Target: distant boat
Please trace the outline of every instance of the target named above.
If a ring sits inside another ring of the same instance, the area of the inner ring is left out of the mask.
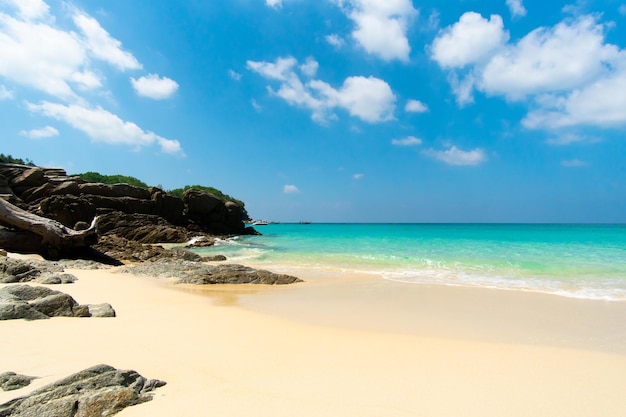
[[[311,224],[311,222],[309,221],[300,221],[299,224]]]
[[[268,225],[268,222],[265,220],[255,220],[257,221],[253,221],[252,224],[254,226]]]

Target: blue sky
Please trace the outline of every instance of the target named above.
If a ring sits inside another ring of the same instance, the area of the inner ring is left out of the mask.
[[[365,0],[95,1],[0,0],[0,152],[76,173],[87,171],[134,176],[169,190],[188,184],[212,185],[246,202],[252,217],[278,221],[419,222],[626,222],[626,1],[461,0],[457,1]]]

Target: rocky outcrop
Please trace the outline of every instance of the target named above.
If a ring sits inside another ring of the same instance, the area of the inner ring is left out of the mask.
[[[0,405],[0,417],[41,417],[45,416],[64,417],[95,417],[110,416],[116,414],[126,407],[137,405],[152,399],[152,393],[155,389],[166,385],[164,381],[152,379],[148,380],[135,371],[131,370],[120,370],[107,365],[98,365],[77,373],[50,385],[34,391],[28,396],[15,399],[4,404]]]
[[[110,185],[95,183],[88,183],[77,177],[68,177],[64,170],[33,167],[14,164],[0,164],[0,192],[13,204],[32,213],[57,221],[67,227],[76,228],[77,223],[90,223],[95,216],[101,216],[98,231],[100,235],[113,234],[143,243],[182,243],[199,234],[225,235],[257,233],[251,228],[246,228],[243,222],[245,209],[235,202],[223,200],[209,193],[193,189],[187,190],[182,199],[169,195],[157,187],[144,188],[123,184]]]
[[[18,283],[39,280],[44,280],[59,273],[63,272],[63,267],[56,263],[52,262],[33,260],[23,260],[8,258],[5,256],[0,256],[0,283]]]
[[[29,320],[47,319],[51,317],[115,317],[115,312],[111,306],[105,307],[101,305],[80,305],[70,295],[41,286],[17,285],[11,285],[0,289],[0,320],[24,319]]]
[[[6,391],[17,390],[30,385],[31,381],[37,378],[29,376],[16,374],[15,372],[5,372],[0,374],[0,389]]]
[[[171,259],[176,260],[199,261],[204,260],[201,256],[191,252],[181,249],[166,249],[158,245],[151,245],[143,244],[120,237],[116,235],[107,235],[100,238],[99,242],[93,248],[110,257],[116,259],[123,259],[130,262],[141,262],[159,259]]]
[[[124,267],[121,271],[126,273],[162,278],[180,278],[179,283],[204,285],[209,284],[252,284],[281,285],[302,282],[300,278],[282,274],[277,274],[267,271],[234,264],[214,265],[199,262],[160,260],[153,262],[147,262],[140,265]]]

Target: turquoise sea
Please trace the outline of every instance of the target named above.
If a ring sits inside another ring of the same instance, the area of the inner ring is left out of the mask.
[[[335,273],[364,273],[373,274],[383,279],[419,284],[455,285],[541,292],[579,298],[626,301],[626,225],[483,224],[274,224],[256,227],[263,236],[240,237],[219,242],[215,247],[200,249],[202,253],[222,253],[231,260],[256,266],[280,266],[281,270],[296,274],[300,271],[323,271]]]

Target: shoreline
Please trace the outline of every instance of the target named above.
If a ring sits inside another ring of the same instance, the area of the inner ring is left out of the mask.
[[[110,302],[117,312],[117,318],[58,318],[29,322],[21,320],[0,322],[0,332],[5,335],[0,342],[0,370],[42,377],[24,390],[0,393],[0,404],[84,368],[100,363],[136,370],[147,377],[165,380],[168,384],[156,392],[153,401],[122,410],[121,417],[202,416],[213,414],[233,416],[392,416],[426,415],[437,417],[467,415],[490,416],[586,417],[590,415],[619,416],[624,414],[623,394],[626,389],[626,356],[619,341],[613,340],[615,353],[570,339],[552,345],[544,340],[534,344],[515,341],[514,334],[537,337],[543,333],[526,333],[536,317],[557,316],[552,322],[536,324],[545,331],[569,322],[558,337],[577,334],[586,340],[616,329],[605,321],[592,328],[571,316],[571,305],[531,294],[496,291],[462,291],[447,287],[432,288],[345,276],[334,282],[318,280],[282,287],[223,285],[190,289],[167,280],[133,276],[108,270],[68,270],[80,279],[74,284],[54,286],[82,303]],[[600,303],[583,301],[582,315],[611,316]],[[493,335],[501,335],[505,341],[491,340]],[[499,303],[503,308],[495,313],[491,309]]]

